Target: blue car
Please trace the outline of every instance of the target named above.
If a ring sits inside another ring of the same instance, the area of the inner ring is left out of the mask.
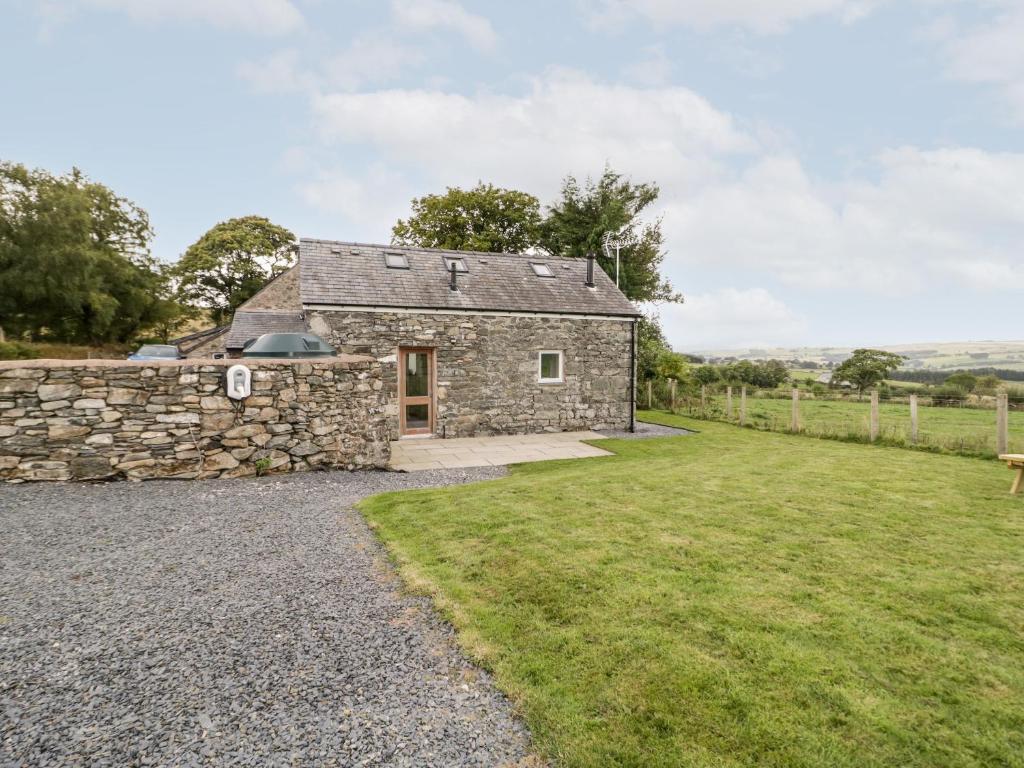
[[[183,356],[175,345],[143,345],[136,351],[128,356],[127,360],[146,361],[173,360],[183,359]]]

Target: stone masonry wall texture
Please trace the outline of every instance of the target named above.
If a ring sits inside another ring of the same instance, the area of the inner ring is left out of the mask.
[[[436,434],[448,437],[594,429],[627,429],[631,418],[631,322],[607,319],[585,319],[551,316],[522,316],[435,314],[410,312],[309,310],[306,318],[312,332],[328,340],[341,353],[371,355],[380,360],[394,362],[399,346],[435,348],[437,385]],[[563,351],[565,382],[556,384],[538,383],[539,351]],[[397,368],[388,370],[387,389],[397,392]],[[392,436],[397,436],[398,418],[391,421]]]
[[[140,363],[117,361],[23,361],[0,364],[0,479],[10,482],[33,480],[184,478],[237,477],[267,472],[302,471],[317,467],[346,468],[385,468],[389,459],[389,420],[394,417],[384,379],[394,379],[394,368],[368,357],[349,357],[328,361],[245,361],[252,371],[252,395],[239,405],[224,395],[224,370],[235,361]]]

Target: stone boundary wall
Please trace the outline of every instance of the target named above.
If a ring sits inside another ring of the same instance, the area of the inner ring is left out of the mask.
[[[244,360],[252,372],[252,395],[240,403],[226,398],[223,385],[225,370],[238,360],[146,362],[118,361],[9,361],[0,363],[0,479],[7,481],[238,477],[265,472],[303,471],[318,467],[353,469],[386,467],[390,457],[390,425],[396,412],[383,381],[394,378],[394,366],[365,356],[342,356],[328,360],[304,361]]]

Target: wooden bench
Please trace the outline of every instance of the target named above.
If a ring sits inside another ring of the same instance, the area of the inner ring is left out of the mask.
[[[1000,460],[1006,461],[1008,468],[1016,470],[1016,475],[1011,490],[1011,494],[1018,494],[1024,487],[1024,454],[1004,454],[999,456]]]

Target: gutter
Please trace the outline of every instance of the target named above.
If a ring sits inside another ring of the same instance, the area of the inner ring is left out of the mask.
[[[636,349],[637,327],[637,321],[634,319],[631,325],[630,354],[630,366],[631,370],[630,383],[630,414],[629,433],[635,433],[636,413]]]
[[[641,315],[637,313],[606,313],[528,310],[506,310],[500,309],[423,306],[406,306],[359,304],[326,304],[314,302],[302,302],[303,311],[343,311],[366,312],[391,312],[470,315],[560,317],[574,319],[616,320],[621,321],[636,322]]]

